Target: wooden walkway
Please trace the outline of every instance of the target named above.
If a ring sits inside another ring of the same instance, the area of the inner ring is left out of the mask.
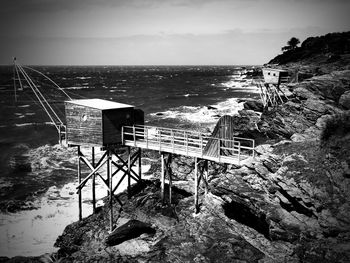
[[[172,153],[222,163],[240,165],[241,161],[250,157],[254,157],[255,140],[251,139],[236,137],[229,139],[219,138],[213,137],[207,134],[185,130],[162,128],[164,127],[145,126],[138,125],[136,126],[122,126],[122,144],[126,146],[137,147],[145,149],[157,150],[161,152]]]

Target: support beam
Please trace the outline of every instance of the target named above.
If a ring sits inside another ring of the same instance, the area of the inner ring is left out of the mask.
[[[204,179],[205,189],[205,193],[207,196],[209,189],[208,181],[209,171],[209,164],[208,160],[205,160],[204,165],[205,169],[204,167]]]
[[[128,179],[128,197],[131,198],[131,178],[137,182],[141,180],[141,148],[137,149],[137,151],[132,153],[131,151],[131,147],[127,147],[127,161],[123,160],[121,156],[116,153],[115,149],[111,148],[104,148],[105,152],[96,164],[95,148],[92,146],[91,153],[91,160],[84,156],[79,145],[77,146],[78,156],[78,184],[77,188],[79,212],[79,220],[82,220],[82,190],[83,188],[91,178],[92,182],[92,195],[93,213],[96,213],[96,177],[99,176],[107,188],[107,196],[109,197],[110,215],[110,231],[112,231],[114,226],[113,223],[113,199],[115,198],[122,207],[122,203],[114,194],[117,189],[125,178],[127,175]],[[113,177],[120,171],[124,173],[114,188],[113,186]],[[86,177],[82,178],[82,164],[85,164],[91,171]],[[113,155],[117,157],[120,160],[121,164],[113,161]],[[138,166],[138,173],[132,170],[132,166]],[[101,170],[106,166],[106,173],[102,175]],[[114,165],[117,168],[113,168]]]
[[[163,152],[161,152],[161,197],[163,205],[165,204],[165,179],[167,175],[168,177],[169,185],[168,183],[169,189],[169,203],[171,206],[172,200],[172,172],[170,166],[172,159],[172,154],[170,153],[166,154]]]
[[[142,180],[141,176],[142,172],[142,167],[141,152],[141,148],[138,148],[138,161],[139,159],[138,164],[138,172],[140,181]]]
[[[113,229],[113,184],[112,167],[112,163],[111,165],[112,159],[112,153],[109,149],[108,151],[108,155],[107,170],[107,176],[109,179],[109,196],[110,214],[110,230],[112,233]]]
[[[168,156],[166,164],[166,172],[168,176],[169,180],[169,202],[171,206],[172,203],[172,173],[170,167],[171,162],[172,158],[172,155],[170,154],[168,154]]]
[[[198,213],[199,211],[199,201],[198,190],[199,186],[198,173],[198,160],[199,159],[195,158],[195,172],[194,170],[195,174],[195,213]]]
[[[107,178],[106,180],[108,188],[107,193],[107,197],[110,193],[110,186],[111,176],[110,169],[111,167],[110,152],[109,150],[105,151],[107,152],[107,157],[106,161],[107,169]]]
[[[118,154],[114,152],[114,154],[122,164],[124,166],[128,167],[128,160],[126,161],[123,160]],[[136,161],[137,159],[137,153],[134,153],[131,157],[131,159],[130,157],[131,162],[130,166],[132,167]],[[137,178],[139,177],[136,172],[131,169],[130,172]],[[114,163],[116,162],[113,162],[117,167],[118,165]],[[135,180],[138,181],[138,179]],[[128,147],[130,148],[129,145]]]
[[[81,182],[77,188],[77,189],[81,189],[87,182],[94,173],[98,173],[96,172],[108,161],[103,159],[106,155],[106,153],[105,153],[96,166],[96,168],[93,167],[89,162],[85,156],[79,150],[78,155],[81,160],[93,171]],[[105,180],[103,179],[103,181],[108,183],[108,178]],[[102,178],[103,178],[100,174],[97,174]],[[108,184],[107,185],[108,187]]]
[[[205,195],[206,193],[207,195],[209,186],[208,185],[208,160],[206,160],[195,158],[194,181],[195,188],[194,191],[195,195],[194,197],[195,209],[195,213],[199,213],[199,189],[202,178],[203,180],[205,191]]]
[[[164,158],[164,154],[162,151],[161,156],[161,197],[163,205],[164,203],[165,196],[164,191],[165,185],[165,169],[164,164],[165,166]]]
[[[97,213],[96,212],[96,173],[94,173],[92,177],[92,198],[93,210],[93,214]],[[95,170],[95,149],[96,148],[92,147],[92,166]]]
[[[78,206],[79,212],[78,210],[79,216],[79,221],[82,220],[82,195],[81,190],[79,187],[78,194]],[[80,150],[80,146],[78,146],[78,169],[77,167],[78,171],[78,183],[80,186],[81,182],[81,169],[80,154],[81,154]]]
[[[132,166],[131,161],[131,155],[130,146],[127,147],[128,157],[127,167],[128,179],[128,185],[127,187],[128,197],[130,200],[131,194],[131,164]]]

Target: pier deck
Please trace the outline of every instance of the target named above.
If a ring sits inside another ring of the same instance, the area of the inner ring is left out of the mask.
[[[137,147],[145,149],[156,150],[162,152],[172,153],[190,157],[194,157],[215,162],[239,165],[241,161],[250,157],[254,156],[254,140],[240,137],[234,137],[231,139],[217,138],[203,133],[177,129],[172,129],[160,127],[138,125],[136,126],[122,126],[122,143],[126,146]]]

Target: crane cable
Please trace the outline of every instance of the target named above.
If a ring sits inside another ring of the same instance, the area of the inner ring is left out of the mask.
[[[60,90],[71,100],[73,99],[60,87],[50,78],[44,74],[39,71],[27,66],[23,66],[22,68],[30,69],[31,70],[43,76],[47,79],[52,83]]]
[[[17,73],[18,73],[18,68],[27,82],[29,86],[37,98],[44,110],[51,120],[55,126],[58,131],[59,131],[59,127],[58,126],[64,126],[63,122],[61,120],[57,115],[55,111],[54,111],[49,103],[45,98],[38,88],[31,79],[23,68],[23,67],[19,65],[15,62],[15,65]],[[59,125],[55,121],[52,115],[52,114],[56,117],[58,122],[59,122]],[[47,106],[44,105],[43,101],[45,102]],[[49,110],[50,108],[51,112],[50,114]]]
[[[37,87],[35,87],[35,84],[34,84],[24,70],[19,67],[20,72],[21,72],[28,84],[31,89],[37,98],[42,107],[49,117],[57,129],[56,123],[52,116],[49,112],[48,110],[40,98],[38,94]]]

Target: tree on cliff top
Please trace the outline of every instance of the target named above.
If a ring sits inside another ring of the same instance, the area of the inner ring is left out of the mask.
[[[313,64],[338,63],[342,67],[347,68],[350,62],[350,31],[346,32],[330,33],[322,36],[310,37],[303,41],[300,47],[297,47],[293,49],[286,50],[282,49],[283,53],[270,60],[268,64],[286,64],[292,62],[302,62],[304,63],[308,61]]]
[[[293,37],[287,42],[287,46],[282,47],[282,51],[286,51],[293,50],[293,49],[297,48],[297,47],[300,42],[300,40],[298,38],[294,37]]]

